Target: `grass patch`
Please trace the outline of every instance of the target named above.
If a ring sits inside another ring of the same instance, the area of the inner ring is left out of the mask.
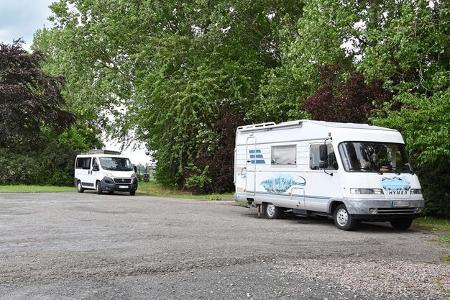
[[[437,240],[443,243],[450,247],[450,220],[448,219],[435,218],[425,216],[427,217],[422,217],[415,220],[416,225],[420,228],[433,231],[439,232],[445,234]],[[450,263],[450,255],[446,255],[442,257],[442,261],[447,262],[445,263]]]
[[[434,231],[449,231],[450,233],[450,220],[448,219],[436,218],[425,216],[426,217],[422,217],[415,220],[415,224],[420,228]]]
[[[75,187],[67,186],[52,186],[30,185],[0,185],[0,193],[33,193],[54,192],[71,192],[75,191]]]
[[[446,235],[448,236],[445,236],[441,238],[441,242],[446,243],[447,243],[448,246],[450,246],[450,235]],[[450,256],[449,258],[449,263],[450,261]]]
[[[204,194],[198,195],[188,191],[184,191],[175,189],[171,189],[163,186],[153,181],[148,182],[144,182],[140,181],[137,192],[139,194],[152,196],[165,197],[169,197],[200,200],[213,201],[233,200],[233,193],[215,194]]]

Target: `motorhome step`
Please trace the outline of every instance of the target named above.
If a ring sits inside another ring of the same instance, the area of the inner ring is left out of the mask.
[[[292,213],[296,215],[307,215],[307,210],[301,209],[292,209]]]

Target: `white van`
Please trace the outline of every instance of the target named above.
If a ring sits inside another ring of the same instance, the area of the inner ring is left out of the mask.
[[[404,141],[400,133],[396,130],[363,124],[339,123],[305,120],[277,124],[273,122],[237,127],[234,169],[235,200],[244,201],[258,208],[258,213],[263,212],[267,218],[278,218],[283,211],[290,211],[298,215],[323,215],[333,217],[335,224],[340,230],[353,230],[359,221],[389,221],[394,228],[404,230],[409,228],[413,219],[420,215],[424,205],[420,184],[409,163],[405,151]]]
[[[138,186],[135,170],[135,168],[127,157],[121,155],[120,152],[104,150],[98,150],[87,154],[77,155],[75,162],[75,182],[78,192],[82,193],[86,189],[96,190],[100,194],[105,191],[111,193],[115,191],[128,192],[134,196]]]

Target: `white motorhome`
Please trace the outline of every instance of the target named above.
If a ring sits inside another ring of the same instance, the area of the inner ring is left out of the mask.
[[[267,218],[278,218],[282,212],[289,210],[298,215],[326,215],[334,218],[335,225],[340,229],[353,230],[359,221],[389,221],[394,228],[404,230],[409,228],[414,218],[420,215],[424,205],[420,184],[409,163],[405,151],[404,141],[400,133],[396,130],[362,124],[340,123],[306,120],[300,120],[277,124],[273,122],[237,127],[234,169],[235,197],[236,201],[245,201],[258,208],[258,213],[263,212]]]
[[[77,155],[75,162],[75,182],[78,192],[82,193],[86,189],[96,190],[100,194],[105,191],[111,193],[115,191],[128,192],[134,196],[138,186],[138,182],[136,176],[135,169],[130,160],[119,152],[106,150],[97,150],[87,154]]]

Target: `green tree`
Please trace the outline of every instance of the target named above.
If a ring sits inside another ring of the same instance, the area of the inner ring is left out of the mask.
[[[85,151],[92,147],[97,147],[101,145],[98,139],[99,132],[93,127],[76,119],[75,114],[69,111],[61,91],[64,81],[62,77],[49,75],[40,67],[46,57],[39,51],[30,53],[23,49],[21,42],[17,41],[11,45],[0,44],[0,163],[2,167],[0,171],[0,184],[26,183],[31,184],[71,184],[73,180],[73,168],[75,155],[80,151]]]
[[[20,39],[11,45],[0,43],[0,148],[21,149],[28,150],[32,147],[39,146],[42,141],[40,137],[44,136],[47,131],[55,131],[60,133],[70,126],[75,120],[74,115],[65,110],[63,98],[60,91],[63,83],[62,78],[50,76],[43,72],[40,66],[43,58],[40,52],[29,53],[22,48]]]
[[[94,120],[114,137],[125,139],[132,136],[146,143],[158,161],[157,174],[159,180],[165,184],[183,186],[190,173],[186,171],[189,165],[198,163],[199,149],[205,149],[211,157],[221,148],[224,132],[215,126],[215,119],[229,110],[241,116],[251,109],[258,94],[259,81],[266,70],[280,64],[278,27],[295,22],[302,10],[302,2],[292,0],[255,2],[241,1],[196,1],[189,3],[181,1],[116,1],[112,2],[96,1],[68,1],[62,0],[52,5],[54,27],[37,32],[33,47],[42,51],[50,57],[45,68],[53,74],[63,74],[67,81],[65,93],[69,106],[84,118]],[[228,168],[223,169],[225,173],[213,171],[211,167],[205,176],[223,177],[231,178],[232,174]]]

